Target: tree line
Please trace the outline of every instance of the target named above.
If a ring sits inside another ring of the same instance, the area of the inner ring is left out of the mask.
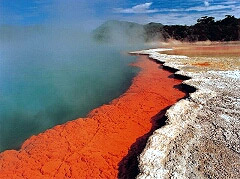
[[[213,41],[236,41],[240,40],[240,19],[238,19],[231,15],[226,15],[224,19],[216,21],[214,17],[211,17],[205,16],[198,19],[196,24],[191,26],[174,25],[168,26],[170,25],[166,25],[162,27],[158,26],[162,29],[162,36],[164,40],[166,40],[170,38],[182,41],[188,41],[192,42],[197,41],[204,41],[208,40]]]
[[[240,19],[236,18],[231,15],[226,15],[224,19],[218,20],[216,22],[214,17],[205,16],[198,19],[196,24],[190,26],[184,25],[165,25],[158,23],[153,22],[143,25],[131,22],[123,21],[119,21],[115,20],[106,22],[93,31],[93,36],[95,40],[102,42],[107,42],[116,41],[120,39],[126,39],[131,42],[134,41],[138,42],[139,39],[147,42],[156,41],[167,41],[170,39],[175,39],[175,40],[192,42],[199,41],[204,41],[208,40],[213,41],[236,41],[240,40]]]

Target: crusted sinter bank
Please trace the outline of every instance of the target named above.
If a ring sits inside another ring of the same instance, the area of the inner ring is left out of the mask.
[[[139,166],[140,172],[137,178],[141,179],[144,178],[239,178],[240,174],[240,57],[237,56],[233,57],[192,57],[162,54],[164,51],[172,49],[154,49],[134,52],[136,54],[147,54],[151,58],[162,62],[164,67],[179,70],[175,74],[176,77],[190,77],[182,83],[184,87],[193,87],[197,90],[190,94],[188,98],[179,101],[167,111],[167,125],[155,131],[153,135],[150,137],[144,150],[139,157]]]

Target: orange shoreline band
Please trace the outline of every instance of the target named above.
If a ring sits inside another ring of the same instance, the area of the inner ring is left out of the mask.
[[[131,157],[138,154],[139,148],[143,148],[145,144],[140,143],[143,138],[146,142],[147,135],[154,127],[156,120],[161,117],[161,111],[172,105],[185,96],[185,93],[175,87],[183,81],[169,77],[172,73],[160,68],[158,64],[150,60],[145,56],[140,56],[134,65],[141,68],[139,74],[134,78],[131,86],[124,94],[107,105],[104,105],[90,112],[87,118],[82,118],[59,125],[27,140],[24,143],[19,151],[11,150],[6,151],[0,154],[0,178],[62,178],[113,178],[130,176],[136,175],[131,173],[131,166],[133,162]]]

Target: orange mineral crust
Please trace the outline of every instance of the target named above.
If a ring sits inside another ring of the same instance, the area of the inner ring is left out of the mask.
[[[201,66],[209,66],[211,64],[208,62],[203,62],[201,63],[195,63],[192,65]]]
[[[90,112],[87,118],[82,118],[59,125],[27,140],[24,143],[19,151],[12,150],[6,151],[0,154],[0,178],[75,178],[126,178],[134,175],[131,168],[140,149],[142,150],[147,137],[152,130],[156,127],[156,119],[160,118],[164,110],[186,95],[175,87],[182,81],[169,77],[171,73],[160,68],[158,64],[142,55],[134,65],[141,68],[141,72],[135,77],[131,86],[124,94],[107,105],[104,105]]]

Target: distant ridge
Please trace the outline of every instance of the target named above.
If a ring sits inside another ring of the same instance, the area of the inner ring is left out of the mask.
[[[111,21],[107,21],[101,25],[93,31],[93,35],[95,40],[103,42],[112,42],[115,40],[123,39],[131,42],[146,41],[151,41],[155,39],[163,38],[162,35],[164,32],[163,28],[164,26],[160,23],[156,23],[152,22],[148,24],[144,25],[132,22],[125,21],[109,20]]]
[[[116,40],[126,40],[132,42],[143,40],[143,36],[144,30],[143,25],[138,24],[136,23],[124,21],[110,20],[111,21],[107,21],[93,31],[93,35],[95,40],[105,42],[112,42]]]
[[[216,21],[214,17],[205,16],[198,19],[196,24],[191,26],[181,25],[164,25],[160,23],[156,23],[152,22],[145,25],[143,25],[131,22],[114,20],[106,22],[93,31],[93,36],[95,40],[102,42],[111,42],[115,40],[123,39],[132,42],[145,41],[143,42],[160,41],[167,41],[171,39],[182,41],[188,41],[192,42],[199,41],[204,41],[208,40],[213,41],[240,41],[240,20],[230,15],[226,15],[224,19]]]
[[[168,35],[164,29],[164,25],[160,23],[151,22],[151,23],[144,25],[144,35],[145,41],[163,40],[166,40],[168,37]]]

